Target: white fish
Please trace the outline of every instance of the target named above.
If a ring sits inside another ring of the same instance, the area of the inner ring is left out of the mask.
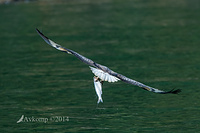
[[[101,98],[102,92],[102,84],[98,77],[94,76],[93,81],[94,79],[94,85],[96,93],[98,97],[98,99],[97,103],[102,102],[103,104],[102,96]]]

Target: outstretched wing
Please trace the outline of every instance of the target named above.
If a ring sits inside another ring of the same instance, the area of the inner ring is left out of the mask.
[[[101,78],[105,80],[112,75],[112,79],[108,80],[109,81],[121,80],[127,83],[135,85],[140,87],[146,90],[157,93],[164,94],[171,93],[176,94],[182,91],[180,89],[176,90],[172,89],[174,90],[168,91],[164,91],[157,89],[154,88],[143,84],[139,82],[132,79],[126,77],[111,70],[107,67],[99,64],[83,56],[72,50],[68,49],[65,48],[58,44],[54,42],[44,35],[37,29],[36,30],[41,37],[43,38],[46,43],[59,50],[65,52],[69,54],[73,54],[75,56],[83,62],[89,65],[97,68],[101,70],[102,71],[96,71],[96,69],[93,69],[92,71],[96,76],[100,76],[99,72],[100,73],[104,73]],[[113,78],[114,77],[116,78]]]
[[[36,28],[37,33],[43,38],[46,43],[55,48],[61,51],[65,52],[69,54],[73,54],[75,56],[83,62],[87,64],[95,67],[95,62],[94,62],[91,60],[83,56],[72,50],[68,49],[67,49],[56,43],[51,40],[43,34]]]

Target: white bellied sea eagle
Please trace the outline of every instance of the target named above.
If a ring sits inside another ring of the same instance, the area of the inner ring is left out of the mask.
[[[128,78],[125,76],[117,73],[113,71],[107,67],[99,64],[87,58],[72,50],[65,48],[58,44],[54,42],[47,37],[36,28],[37,33],[43,38],[46,43],[55,48],[66,53],[71,54],[75,56],[80,60],[85,63],[88,64],[91,70],[94,74],[95,75],[93,79],[94,81],[94,85],[96,93],[98,97],[99,98],[97,103],[102,102],[103,102],[101,95],[102,95],[102,83],[105,81],[112,82],[116,82],[120,80],[127,83],[140,87],[148,91],[161,94],[169,94],[167,93],[177,94],[182,91],[180,89],[174,90],[176,89],[173,89],[169,91],[164,91],[151,87],[139,82],[132,79]]]

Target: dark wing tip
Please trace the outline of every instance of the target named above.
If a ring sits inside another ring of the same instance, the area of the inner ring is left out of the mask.
[[[181,89],[175,89],[177,90],[173,89],[172,90],[167,92],[168,93],[177,94],[181,92]]]
[[[42,38],[47,39],[49,38],[47,37],[41,32],[36,28],[37,33],[38,33]]]
[[[38,33],[42,34],[36,27],[35,29]]]

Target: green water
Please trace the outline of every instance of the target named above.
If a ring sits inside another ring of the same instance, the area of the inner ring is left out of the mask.
[[[179,133],[200,132],[200,112],[199,92],[200,52],[200,30],[199,26],[200,18],[199,16],[200,8],[198,0],[178,0],[160,1],[130,0],[116,1],[112,0],[94,1],[83,0],[73,1],[41,1],[43,0],[30,3],[17,3],[6,5],[0,5],[0,43],[1,47],[0,52],[0,86],[1,90],[0,97],[0,126],[1,132],[55,132],[59,133],[66,132],[124,132],[126,133],[133,132]],[[168,91],[173,88],[182,89],[182,93],[175,95],[162,95],[148,92],[138,87],[121,82],[115,83],[105,83],[103,86],[103,97],[104,103],[97,105],[97,97],[93,85],[93,76],[88,66],[81,62],[73,56],[58,51],[47,45],[38,35],[35,30],[37,26],[43,33],[56,42],[85,56],[103,65],[105,65],[117,72],[156,88]],[[16,122],[24,115],[23,121],[19,123]],[[47,122],[40,118],[47,118]]]

